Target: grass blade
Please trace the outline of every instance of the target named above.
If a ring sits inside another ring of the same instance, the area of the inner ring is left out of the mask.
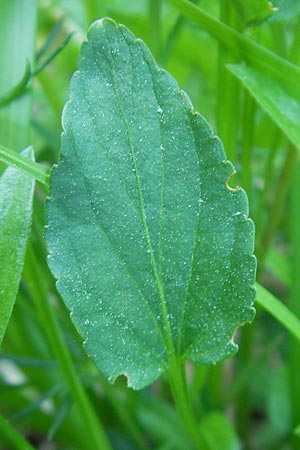
[[[49,184],[50,170],[40,164],[33,161],[28,158],[13,151],[4,147],[0,146],[0,160],[9,165],[15,168],[38,181],[48,187]],[[31,147],[27,148],[33,151]]]
[[[252,40],[242,35],[235,30],[219,21],[208,14],[200,8],[187,0],[167,0],[171,3],[175,5],[182,14],[190,19],[206,31],[224,46],[229,49],[242,59],[255,68],[260,70],[272,77],[283,85],[286,90],[293,96],[300,100],[300,69],[295,65]]]
[[[23,77],[27,58],[33,67],[36,22],[37,0],[12,0],[1,2],[0,52],[1,69],[0,74],[0,84],[1,88],[0,97],[2,97],[17,85]],[[0,110],[0,127],[1,143],[7,147],[15,149],[19,151],[29,145],[29,128],[31,116],[31,95],[27,94],[8,104]]]
[[[31,225],[32,201],[34,186],[33,180],[9,167],[3,174],[0,179],[0,252],[0,291],[1,295],[0,310],[0,342],[1,344],[8,323],[10,319],[20,280],[28,237]],[[26,149],[23,154],[33,159],[33,153],[30,149]]]
[[[294,313],[289,310],[284,304],[260,284],[256,282],[256,289],[257,293],[256,302],[261,306],[268,312],[279,322],[300,342],[300,320],[296,317]]]
[[[288,138],[296,147],[300,148],[300,126],[299,122],[300,112],[300,107],[299,102],[287,94],[284,90],[278,83],[261,73],[242,64],[229,64],[227,66],[231,72],[233,74],[238,78],[263,109],[267,112],[277,125],[285,134]]]
[[[34,447],[18,433],[16,429],[6,420],[0,415],[0,437],[4,438],[5,440],[5,444],[8,443],[12,444],[12,448],[16,450],[34,450]]]

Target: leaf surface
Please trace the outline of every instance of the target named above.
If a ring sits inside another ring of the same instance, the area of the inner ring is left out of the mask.
[[[57,287],[70,311],[74,322],[83,337],[86,349],[101,370],[112,380],[121,374],[127,375],[129,385],[137,389],[150,384],[164,371],[169,369],[170,359],[175,353],[177,360],[191,359],[196,362],[210,364],[232,355],[238,349],[231,339],[237,327],[253,318],[254,283],[256,262],[252,255],[254,228],[249,216],[245,191],[229,189],[227,182],[233,171],[232,165],[226,160],[222,145],[202,116],[195,112],[187,96],[167,72],[159,69],[146,46],[125,28],[107,18],[93,24],[80,52],[79,67],[71,82],[70,99],[64,111],[61,159],[51,178],[51,195],[47,205],[49,265],[57,281]]]
[[[253,96],[260,105],[270,116],[278,126],[285,133],[288,138],[296,147],[300,148],[300,106],[299,101],[289,95],[279,83],[256,70],[251,68],[244,64],[231,64],[227,66],[234,75],[240,80]]]
[[[10,318],[17,293],[21,276],[26,248],[31,222],[33,190],[34,186],[34,179],[9,166],[0,178],[0,344],[4,335],[8,322]],[[20,155],[28,157],[33,161],[33,152],[31,148],[27,148]]]

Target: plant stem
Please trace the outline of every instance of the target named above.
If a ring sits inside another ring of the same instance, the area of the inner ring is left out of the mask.
[[[256,235],[261,237],[261,232],[263,225],[264,218],[264,214],[267,208],[267,197],[271,190],[273,179],[273,172],[275,169],[275,162],[279,147],[280,142],[282,135],[279,129],[276,126],[273,131],[273,136],[269,146],[268,154],[267,159],[264,170],[264,175],[263,177],[264,181],[264,185],[262,190],[259,195],[259,199],[257,203],[254,216],[255,220]]]
[[[40,182],[48,188],[49,186],[50,170],[42,165],[31,160],[6,147],[2,146],[0,148],[0,160],[7,164],[8,164]]]
[[[256,252],[258,259],[262,262],[266,255],[273,237],[274,233],[282,215],[284,204],[295,162],[296,158],[297,152],[294,146],[290,145],[287,151],[287,155],[284,164],[282,168],[277,187],[275,194],[273,204],[270,213],[269,213],[267,222],[262,232],[260,241]]]
[[[52,306],[49,301],[47,291],[42,281],[43,278],[32,247],[29,245],[28,253],[33,281],[31,288],[31,293],[33,298],[50,343],[66,380],[68,383],[70,390],[77,405],[83,422],[88,430],[91,442],[91,447],[95,450],[112,450],[112,449],[102,425],[98,419],[94,410],[83,388],[82,383],[77,373],[64,339]]]
[[[197,450],[212,450],[206,439],[201,432],[200,425],[197,420],[193,411],[188,397],[185,379],[184,368],[182,364],[179,364],[179,360],[174,353],[169,361],[170,367],[169,376],[169,380],[172,393],[176,406],[178,412],[186,429],[188,434],[196,447]]]
[[[225,66],[226,63],[232,63],[237,62],[237,57],[231,49],[226,49],[220,41],[219,46],[218,75],[218,82],[217,117],[217,123],[218,133],[223,143],[228,158],[235,164],[236,162],[236,141],[238,128],[240,83],[236,79],[228,70]],[[220,17],[223,22],[234,27],[239,25],[235,13],[230,3],[225,0],[221,0],[221,13]]]
[[[290,60],[299,65],[300,55],[300,50],[299,52],[300,46],[300,19],[299,17],[295,28],[295,33],[294,40],[290,53]]]
[[[161,23],[161,0],[148,0],[149,17],[149,21],[151,41],[151,46],[153,54],[157,59],[160,52],[161,46],[161,28],[162,30]]]
[[[0,415],[0,436],[4,438],[5,440],[5,448],[7,443],[11,444],[12,448],[16,450],[34,450],[34,447],[15,429],[5,418]]]
[[[291,270],[292,274],[291,279],[290,304],[291,310],[300,320],[300,305],[299,301],[300,283],[299,271],[300,263],[300,218],[299,205],[300,183],[300,160],[298,152],[292,181],[291,200],[290,230],[291,240]],[[300,371],[300,360],[299,343],[294,340],[296,339],[291,339],[289,349],[289,360],[290,394],[292,409],[292,423],[293,427],[297,426],[300,421],[300,379],[299,375]],[[299,437],[294,437],[293,448],[299,448]]]
[[[292,312],[278,299],[261,285],[257,283],[255,284],[257,293],[256,302],[272,315],[275,319],[279,322],[300,342],[300,319]],[[299,349],[299,343],[298,346]]]
[[[251,193],[252,182],[251,153],[253,145],[254,118],[255,110],[255,102],[253,98],[249,93],[245,91],[244,94],[244,102],[243,125],[243,132],[242,155],[242,187],[246,190],[248,197],[250,206],[251,204],[252,191]]]
[[[166,65],[173,50],[179,38],[186,21],[183,15],[181,14],[180,13],[174,25],[170,31],[167,37],[163,47],[160,53],[159,59],[160,63],[164,66]],[[200,1],[198,0],[190,0],[195,4],[196,4]]]

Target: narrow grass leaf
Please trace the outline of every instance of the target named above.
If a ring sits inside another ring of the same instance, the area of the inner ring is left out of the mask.
[[[256,261],[253,256],[254,226],[248,215],[248,205],[245,191],[227,186],[234,167],[227,161],[221,142],[201,115],[195,112],[187,96],[167,72],[159,68],[146,46],[125,28],[108,19],[94,23],[80,52],[79,67],[71,82],[70,98],[63,115],[62,151],[60,160],[51,177],[51,195],[47,205],[49,265],[57,281],[57,287],[69,309],[73,320],[84,339],[85,348],[99,367],[112,381],[121,374],[126,375],[130,386],[138,389],[150,384],[164,371],[169,371],[173,359],[209,364],[233,355],[238,350],[232,336],[242,323],[253,320],[254,284]]]
[[[213,412],[205,417],[202,421],[200,427],[203,433],[206,437],[209,443],[211,450],[239,450],[240,446],[235,432],[232,426],[225,416],[217,412]]]
[[[4,417],[0,415],[0,440],[2,440],[2,444],[4,442],[6,448],[7,444],[11,444],[11,448],[15,449],[16,450],[34,450],[34,447],[15,429]]]
[[[300,341],[300,321],[283,303],[267,290],[262,286],[258,283],[256,283],[256,289],[257,293],[256,302],[261,306],[267,311],[289,331],[296,339]]]
[[[282,86],[270,77],[268,77],[258,71],[243,64],[230,64],[226,66],[243,84],[260,105],[270,116],[278,126],[285,134],[288,138],[296,147],[300,148],[300,105],[299,101],[289,95]]]
[[[0,161],[10,165],[16,169],[33,178],[48,187],[50,174],[50,170],[49,169],[34,161],[31,158],[22,156],[25,154],[29,154],[31,155],[33,151],[32,147],[28,147],[21,155],[7,148],[0,145]]]
[[[0,99],[0,108],[6,105],[19,97],[26,92],[25,91],[25,90],[29,81],[30,81],[31,75],[31,66],[29,61],[27,58],[26,63],[24,75],[17,85],[13,87],[10,91],[3,95]]]
[[[11,315],[19,284],[24,260],[26,246],[31,223],[32,203],[34,180],[26,175],[13,168],[8,168],[3,174],[0,180],[0,295],[1,299],[0,306],[0,344],[4,335],[9,319]],[[33,153],[30,148],[23,151],[22,155],[33,159]]]
[[[226,48],[231,50],[238,57],[257,70],[261,71],[270,76],[283,85],[289,94],[300,100],[300,68],[296,65],[285,59],[279,56],[265,47],[241,34],[234,29],[219,21],[194,4],[187,0],[167,0],[171,3],[174,4],[183,15],[199,25],[202,29],[206,31]]]

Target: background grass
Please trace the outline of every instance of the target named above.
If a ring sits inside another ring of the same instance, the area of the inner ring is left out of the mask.
[[[273,2],[283,7],[267,20],[254,26],[245,23],[235,8],[237,2],[203,0],[198,2],[149,0],[39,0],[2,0],[0,6],[3,26],[0,27],[0,99],[23,78],[28,57],[32,71],[47,66],[32,76],[24,94],[0,109],[0,144],[19,151],[31,143],[34,148],[37,161],[50,168],[59,157],[62,108],[68,97],[68,85],[76,64],[79,48],[91,22],[106,15],[123,23],[146,42],[161,65],[170,71],[190,97],[197,110],[203,114],[222,138],[227,155],[235,164],[237,172],[230,184],[246,187],[250,203],[250,215],[257,224],[258,281],[279,298],[300,318],[300,175],[299,146],[295,140],[299,134],[300,116],[292,123],[294,135],[282,122],[275,107],[268,109],[264,101],[271,83],[276,83],[283,93],[284,103],[280,103],[275,90],[271,93],[279,111],[288,117],[291,111],[298,111],[299,99],[297,88],[300,51],[300,8],[291,0]],[[4,339],[0,355],[0,411],[34,447],[44,449],[74,449],[105,448],[104,428],[113,449],[189,449],[188,441],[172,402],[168,386],[164,378],[141,392],[129,391],[121,378],[113,386],[109,385],[82,350],[80,340],[55,289],[55,283],[47,267],[45,244],[43,238],[45,189],[37,185],[35,196],[32,231],[16,305]],[[213,367],[187,366],[190,395],[204,433],[215,438],[209,443],[214,450],[253,449],[300,449],[300,343],[258,304],[255,324],[246,326],[237,333],[241,349],[236,357]],[[249,90],[228,68],[228,64],[236,64],[245,61],[264,78],[265,88],[261,94]],[[189,8],[192,3],[198,3],[202,10],[236,30],[241,40]],[[5,434],[0,422],[0,448],[17,448],[18,437]],[[264,54],[254,52],[242,42],[245,37],[272,51],[270,64]],[[292,62],[292,68],[276,58],[276,54]]]

